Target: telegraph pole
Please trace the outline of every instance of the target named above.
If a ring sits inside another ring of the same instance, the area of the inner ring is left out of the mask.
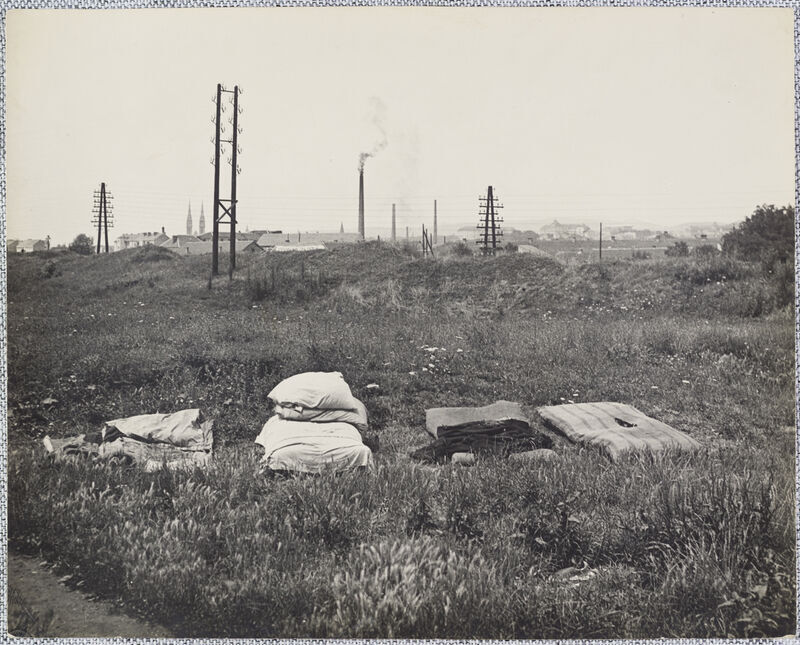
[[[438,237],[437,214],[437,200],[434,200],[434,209],[433,232],[433,240],[434,244],[438,244]]]
[[[599,261],[602,262],[602,223],[600,223],[599,245]]]
[[[96,253],[100,254],[101,246],[101,240],[104,231],[105,241],[105,253],[109,252],[108,230],[109,226],[113,226],[113,214],[109,219],[109,207],[113,212],[113,204],[108,203],[113,200],[113,195],[106,191],[106,184],[102,182],[99,190],[94,190],[93,216],[92,223],[97,225],[97,242]]]
[[[238,167],[237,163],[238,131],[238,102],[239,88],[235,85],[233,96],[233,114],[232,155],[231,196],[230,219],[230,263],[229,272],[232,273],[235,268],[236,240],[236,209],[237,201],[236,194]]]
[[[218,83],[216,97],[216,115],[214,121],[216,127],[215,140],[215,154],[213,162],[214,168],[214,192],[212,238],[212,275],[218,274],[218,248],[219,226],[219,191],[220,187],[219,166],[220,159],[221,107],[221,99],[222,85]]]
[[[503,222],[502,218],[496,216],[496,210],[502,208],[502,204],[498,204],[498,198],[493,195],[493,188],[490,184],[488,188],[487,197],[479,197],[479,213],[482,219],[477,228],[482,230],[476,243],[481,245],[483,255],[495,255],[497,248],[497,238],[503,235],[499,222]]]
[[[238,85],[232,90],[225,89],[222,85],[218,83],[216,98],[216,115],[214,119],[216,130],[214,141],[215,151],[213,162],[214,168],[214,195],[212,241],[212,275],[217,275],[219,270],[219,226],[227,216],[230,229],[230,256],[229,275],[232,275],[235,266],[236,232],[237,176],[240,172],[237,159],[240,152],[238,145],[238,135],[240,131],[238,123],[238,115],[240,111],[238,97],[242,92]],[[220,197],[220,160],[222,143],[231,145],[231,156],[228,161],[231,165],[231,172],[230,199],[224,199]],[[232,94],[233,114],[229,121],[234,128],[230,139],[222,139],[221,135],[224,131],[224,127],[221,123],[221,116],[225,109],[222,100],[222,93]]]

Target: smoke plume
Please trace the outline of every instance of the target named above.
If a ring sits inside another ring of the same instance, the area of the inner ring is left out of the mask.
[[[372,122],[378,131],[380,136],[378,140],[370,151],[360,153],[359,158],[359,171],[363,171],[366,159],[374,156],[384,149],[388,144],[388,140],[385,127],[385,120],[386,106],[379,98],[373,97],[370,102],[372,106]]]

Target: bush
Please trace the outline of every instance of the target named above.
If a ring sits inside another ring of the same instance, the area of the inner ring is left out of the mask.
[[[453,246],[451,251],[454,256],[463,257],[468,257],[473,255],[473,249],[464,241],[460,241]]]
[[[719,255],[720,251],[714,246],[709,244],[706,244],[695,247],[691,253],[698,259],[708,259],[713,258]]]
[[[724,236],[722,240],[723,253],[747,261],[760,261],[769,267],[776,261],[788,261],[794,257],[794,209],[790,206],[777,208],[773,205],[763,205],[756,208],[755,212],[735,229]]]
[[[689,255],[689,249],[688,244],[684,241],[676,241],[672,246],[665,250],[665,255],[669,257],[685,257]]]
[[[89,255],[93,253],[93,244],[91,238],[84,234],[78,234],[69,245],[70,250],[81,255]]]

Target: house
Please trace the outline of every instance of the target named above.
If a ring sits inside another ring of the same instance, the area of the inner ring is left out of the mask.
[[[280,251],[324,249],[327,245],[341,243],[355,243],[361,241],[361,236],[357,233],[281,233],[265,233],[258,239],[257,244],[267,250],[282,250]]]
[[[17,248],[19,241],[17,240],[7,240],[7,253],[12,254],[10,253],[15,253],[17,252]]]
[[[213,243],[210,239],[205,241],[202,240],[194,242],[188,242],[180,246],[172,247],[169,249],[180,255],[197,255],[212,254],[213,248]],[[236,254],[247,253],[262,253],[263,249],[253,240],[240,240],[236,239]],[[230,253],[230,240],[219,241],[218,248],[219,255]]]
[[[590,239],[591,228],[582,224],[562,224],[555,220],[550,224],[545,225],[540,228],[541,236],[545,239],[551,240],[568,239]]]
[[[196,243],[202,241],[197,236],[191,235],[172,235],[171,238],[159,245],[163,247],[173,249],[184,246],[191,243]]]
[[[159,246],[170,240],[170,237],[166,235],[163,226],[161,232],[148,232],[129,234],[123,234],[114,240],[114,250],[118,251],[126,249],[146,246],[151,245]]]
[[[27,253],[44,251],[49,250],[50,244],[48,238],[44,240],[38,239],[26,239],[18,242],[16,246],[16,252],[21,253]]]

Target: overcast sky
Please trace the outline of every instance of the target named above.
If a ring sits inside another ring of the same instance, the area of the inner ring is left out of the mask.
[[[104,181],[115,198],[112,238],[123,232],[166,230],[170,234],[183,233],[190,201],[196,228],[202,202],[210,229],[213,194],[213,100],[217,83],[243,86],[238,187],[240,227],[311,231],[357,231],[359,154],[386,145],[365,163],[366,236],[388,233],[392,202],[397,204],[398,231],[432,222],[433,202],[437,198],[440,233],[478,222],[478,198],[491,184],[504,203],[505,224],[524,229],[556,218],[561,222],[648,223],[660,227],[687,221],[733,222],[744,219],[759,203],[794,204],[793,26],[791,9],[607,8],[369,8],[310,8],[8,11],[7,22],[7,232],[9,239],[51,236],[54,243],[68,242],[81,232],[91,234],[92,193]],[[230,166],[224,163],[223,192],[228,187]]]

